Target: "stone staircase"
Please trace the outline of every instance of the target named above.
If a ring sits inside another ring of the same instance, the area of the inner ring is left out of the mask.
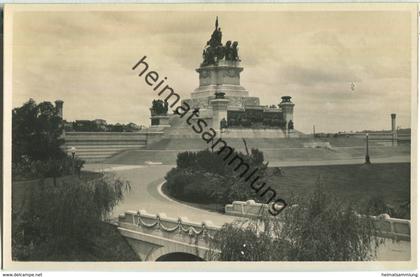
[[[143,149],[147,143],[147,134],[140,132],[67,132],[65,135],[65,150],[69,152],[72,146],[76,148],[75,153],[76,156],[88,162],[100,162],[118,153],[128,150]]]

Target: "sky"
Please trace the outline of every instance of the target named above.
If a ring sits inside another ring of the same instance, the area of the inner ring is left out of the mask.
[[[212,33],[216,15],[223,33],[223,44],[226,40],[239,41],[239,54],[244,68],[241,76],[241,83],[249,92],[249,96],[258,96],[262,105],[279,104],[282,95],[290,95],[295,104],[294,121],[296,130],[310,133],[314,124],[319,132],[328,132],[390,129],[390,113],[397,113],[397,127],[410,127],[410,98],[411,78],[416,74],[411,72],[411,44],[410,13],[402,11],[298,11],[294,12],[288,11],[164,11],[24,12],[15,12],[13,24],[13,107],[20,106],[30,98],[38,102],[60,99],[64,101],[64,118],[69,121],[80,119],[104,119],[111,123],[123,123],[150,124],[150,108],[152,100],[160,97],[130,68],[145,55],[150,69],[158,72],[161,77],[166,76],[168,84],[185,100],[198,85],[198,73],[194,71],[202,61],[202,49]]]

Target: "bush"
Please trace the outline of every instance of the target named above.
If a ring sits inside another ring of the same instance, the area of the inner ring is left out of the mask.
[[[173,196],[179,199],[190,202],[199,202],[204,203],[215,202],[219,202],[225,194],[226,189],[223,185],[223,177],[216,174],[205,173],[204,171],[181,170],[173,169],[167,174],[167,182],[166,186],[169,193]]]
[[[179,199],[190,202],[227,204],[235,200],[239,200],[258,199],[259,197],[244,180],[238,177],[238,173],[233,170],[234,166],[229,166],[217,152],[211,152],[207,150],[196,152],[183,152],[178,154],[177,161],[177,167],[168,172],[165,178],[167,179],[166,187],[170,195]],[[232,156],[237,155],[247,162],[250,168],[260,168],[260,175],[264,175],[265,169],[263,152],[252,148],[250,156],[237,152],[233,153]]]
[[[29,206],[19,215],[13,214],[12,254],[14,259],[21,260],[42,260],[77,259],[87,253],[91,253],[95,251],[94,239],[101,234],[101,227],[102,221],[107,219],[109,214],[112,210],[123,197],[123,193],[131,188],[128,183],[116,178],[112,175],[107,174],[95,179],[87,181],[73,177],[60,180],[55,185],[47,179],[42,180],[31,188],[27,201]]]
[[[247,222],[239,221],[230,224],[225,224],[220,231],[217,232],[214,238],[215,244],[212,245],[213,247],[217,245],[217,249],[222,252],[219,254],[213,251],[209,251],[209,260],[215,259],[223,261],[249,261],[284,260],[285,256],[285,251],[287,244],[284,240],[274,239],[270,236],[269,232],[260,232],[258,224]]]
[[[281,216],[277,217],[262,215],[256,220],[249,220],[225,225],[215,236],[215,240],[211,246],[210,256],[214,256],[215,250],[219,249],[222,253],[217,257],[224,261],[239,261],[243,260],[262,261],[276,261],[280,260],[295,261],[359,261],[370,260],[375,257],[376,249],[383,240],[376,236],[378,231],[370,217],[357,215],[351,206],[342,206],[341,202],[323,191],[323,187],[319,186],[308,199],[296,199],[294,205],[284,210]]]
[[[69,156],[65,156],[60,159],[49,159],[44,161],[38,160],[33,161],[28,159],[22,159],[18,162],[12,164],[12,176],[14,180],[19,179],[31,179],[46,178],[51,177],[55,178],[66,175],[77,174],[79,177],[85,161],[75,157],[74,160]],[[73,161],[74,163],[74,173],[73,170]]]

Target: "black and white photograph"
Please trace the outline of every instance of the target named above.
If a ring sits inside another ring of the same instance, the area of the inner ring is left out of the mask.
[[[86,5],[4,5],[4,154],[3,158],[4,204],[4,266],[13,269],[53,269],[66,270],[95,269],[96,262],[106,269],[124,270],[176,268],[180,270],[326,270],[408,270],[416,268],[417,260],[417,59],[417,4],[217,4],[192,3],[188,4]]]

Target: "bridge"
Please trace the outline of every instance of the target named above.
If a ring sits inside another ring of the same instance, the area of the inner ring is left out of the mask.
[[[208,252],[212,237],[222,225],[244,217],[250,217],[261,209],[256,202],[250,201],[245,202],[237,201],[226,207],[226,213],[222,214],[208,211],[190,206],[171,199],[164,195],[161,190],[165,174],[173,167],[169,165],[155,165],[149,166],[145,165],[101,164],[88,164],[85,169],[96,171],[112,171],[124,179],[130,181],[132,188],[130,192],[115,209],[112,216],[118,219],[118,230],[127,240],[129,244],[142,261],[209,260]],[[376,218],[386,242],[379,247],[377,254],[377,260],[400,261],[409,261],[411,256],[410,221],[381,216]],[[136,209],[144,209],[149,212],[139,211]]]

